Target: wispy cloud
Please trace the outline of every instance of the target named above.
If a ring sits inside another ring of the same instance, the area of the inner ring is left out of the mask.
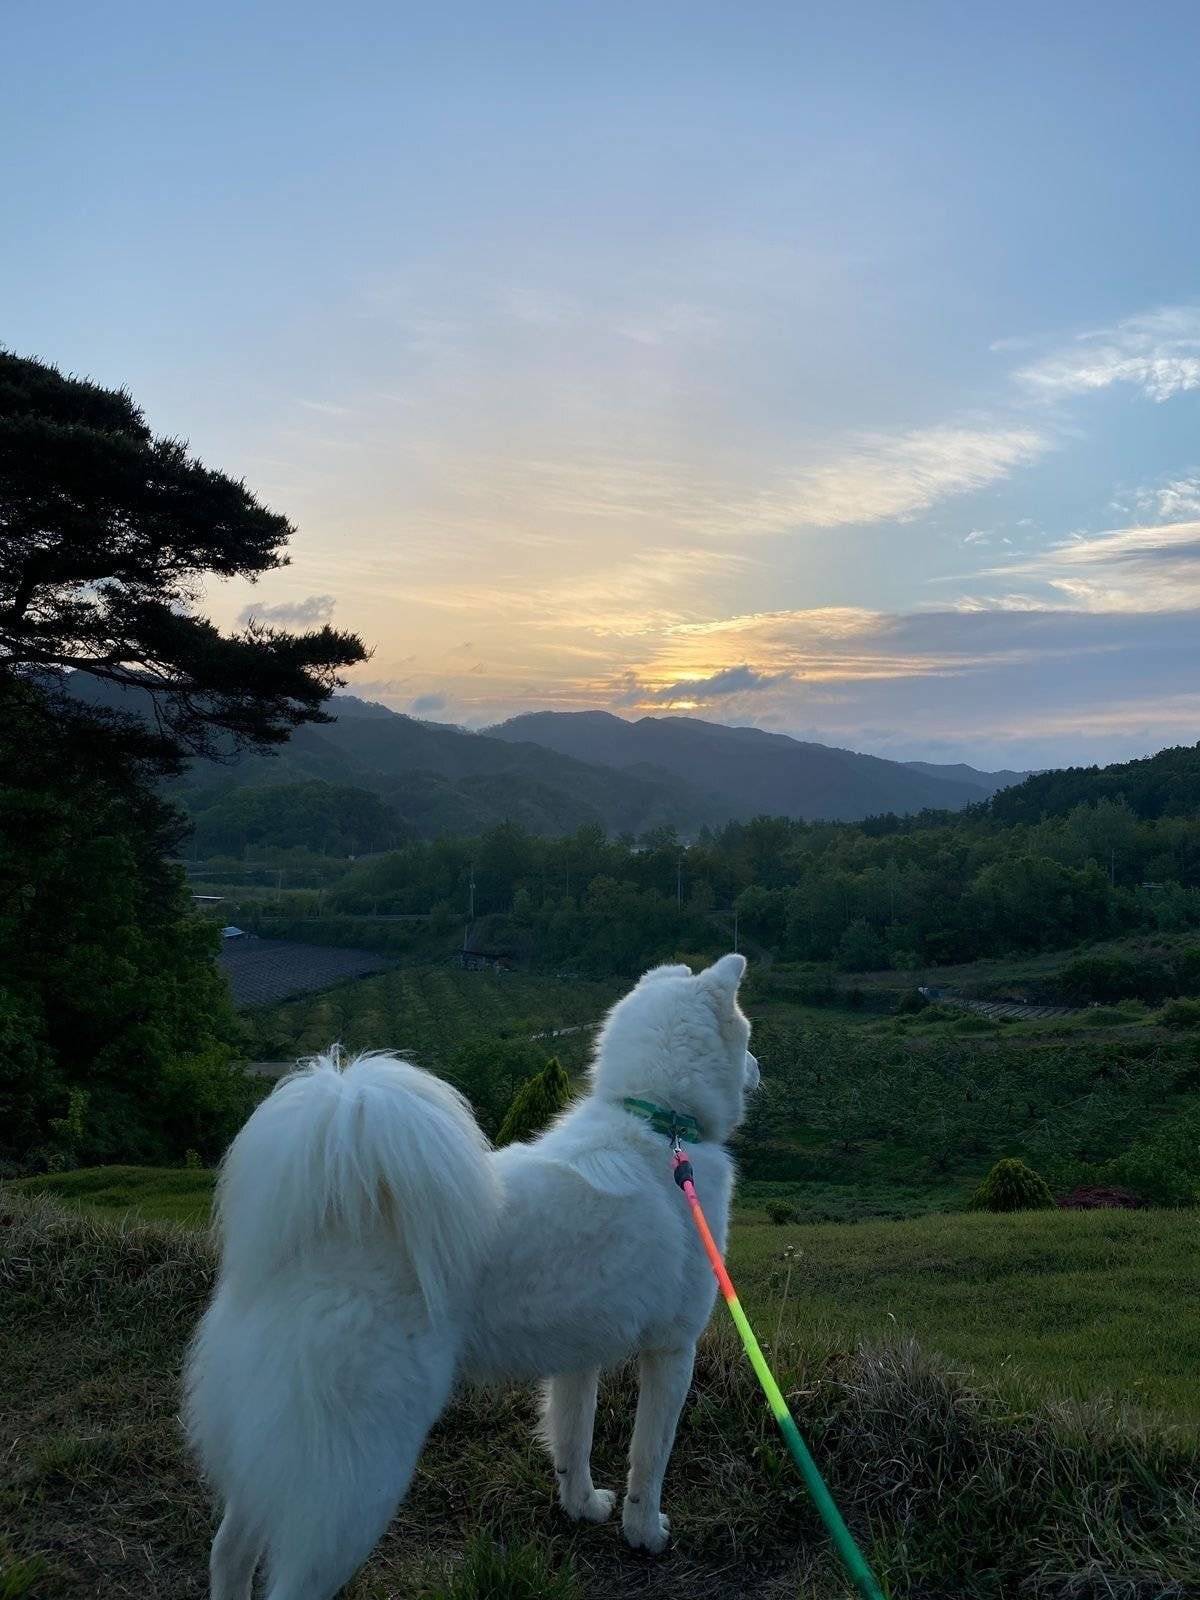
[[[1016,376],[1034,393],[1050,399],[1062,399],[1108,388],[1116,384],[1129,384],[1160,403],[1182,392],[1200,388],[1200,306],[1167,307],[1121,321],[1114,326],[1081,334],[1069,345],[1021,369]]]
[[[1136,501],[1138,510],[1143,513],[1154,513],[1162,521],[1175,521],[1195,516],[1200,518],[1200,476],[1191,476],[1174,479],[1155,488],[1140,490]]]
[[[648,521],[697,534],[728,537],[778,534],[801,528],[826,528],[909,519],[949,498],[988,487],[1052,448],[1050,436],[1032,425],[977,427],[946,425],[891,434],[859,434],[831,444],[824,458],[792,466],[728,465],[722,473],[688,463],[630,459],[628,455],[506,463],[500,492],[513,501],[534,502],[540,514],[611,521]]]
[[[239,620],[243,623],[256,621],[295,627],[316,626],[327,622],[331,619],[335,606],[335,597],[329,594],[310,595],[300,601],[284,601],[273,603],[252,602],[242,610]]]
[[[302,408],[322,415],[334,417],[351,415],[351,408],[335,403],[301,399],[297,402]]]
[[[1033,556],[988,569],[984,576],[1003,578],[1007,583],[1016,575],[1044,583],[1056,598],[1053,604],[1076,606],[1083,610],[1134,613],[1180,612],[1200,605],[1200,519],[1161,525],[1128,527],[1058,542]]]

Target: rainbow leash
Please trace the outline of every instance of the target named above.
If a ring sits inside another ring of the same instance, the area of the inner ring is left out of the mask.
[[[672,1140],[672,1164],[675,1181],[687,1199],[692,1216],[717,1282],[781,1433],[852,1582],[862,1600],[885,1600],[880,1586],[846,1524],[807,1447],[738,1299],[737,1293],[706,1220],[695,1189],[691,1165],[677,1135]]]

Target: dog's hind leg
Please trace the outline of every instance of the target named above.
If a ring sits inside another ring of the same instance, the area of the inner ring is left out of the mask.
[[[572,1518],[594,1522],[603,1521],[612,1513],[616,1498],[613,1491],[596,1489],[592,1483],[590,1463],[599,1372],[593,1371],[552,1377],[543,1385],[542,1418],[539,1432],[551,1455],[558,1481],[558,1497],[563,1510]]]
[[[640,1359],[640,1384],[626,1495],[623,1510],[623,1530],[627,1541],[634,1547],[660,1553],[667,1545],[670,1534],[668,1519],[661,1514],[661,1491],[679,1417],[691,1381],[695,1351],[694,1346],[679,1350],[643,1352]]]
[[[226,1506],[221,1524],[212,1546],[210,1558],[210,1600],[250,1600],[254,1573],[262,1552],[263,1541],[234,1503]]]

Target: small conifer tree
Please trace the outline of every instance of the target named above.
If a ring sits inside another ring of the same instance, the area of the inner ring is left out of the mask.
[[[570,1081],[557,1057],[551,1057],[541,1071],[520,1085],[502,1122],[496,1138],[497,1147],[534,1138],[568,1105],[571,1097]]]
[[[971,1209],[1004,1212],[1051,1208],[1054,1204],[1053,1196],[1046,1183],[1037,1173],[1018,1158],[1004,1158],[996,1163],[971,1197]]]

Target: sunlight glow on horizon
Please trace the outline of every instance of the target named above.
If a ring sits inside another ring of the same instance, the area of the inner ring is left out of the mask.
[[[25,7],[1,24],[15,73],[0,109],[0,135],[29,156],[11,175],[0,277],[6,346],[131,390],[157,432],[179,437],[296,522],[291,564],[258,586],[213,584],[203,603],[226,628],[257,607],[283,627],[330,617],[373,647],[347,688],[399,710],[478,728],[541,707],[743,722],[883,754],[1017,768],[1122,757],[1200,736],[1195,704],[1176,687],[1200,671],[1200,212],[1180,203],[1179,178],[1200,156],[1195,78],[1200,12],[1177,1],[1059,13],[1019,0],[1004,10],[915,10],[867,0],[851,15],[782,5],[567,8],[523,0],[502,12],[469,0],[451,16],[364,1],[352,20],[303,0],[173,13],[122,0],[72,11],[69,51],[50,17]]]

